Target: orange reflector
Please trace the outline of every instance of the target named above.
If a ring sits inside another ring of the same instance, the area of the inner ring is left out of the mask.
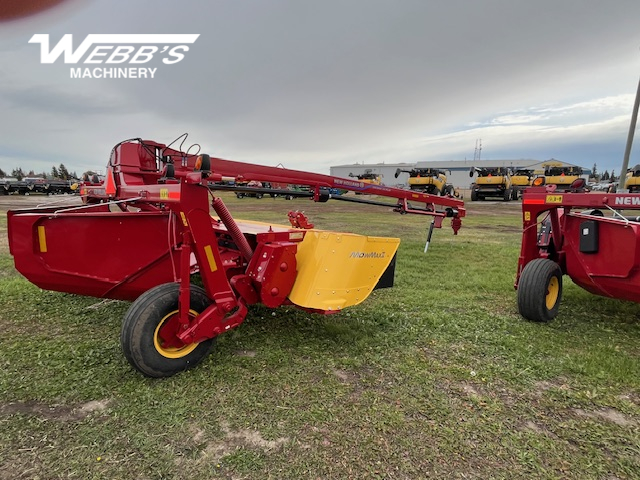
[[[544,184],[544,177],[538,177],[533,181],[533,185],[536,186],[540,186]]]
[[[105,182],[105,192],[107,196],[114,196],[116,192],[115,182],[113,176],[113,172],[112,167],[108,168],[106,177]]]
[[[202,165],[202,156],[200,155],[199,154],[196,160],[194,168],[196,171],[201,169]]]
[[[46,253],[47,251],[46,235],[45,228],[44,226],[38,226],[38,236],[40,251],[42,253]]]

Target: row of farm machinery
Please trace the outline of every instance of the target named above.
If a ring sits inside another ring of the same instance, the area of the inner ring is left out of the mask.
[[[427,193],[420,188],[400,189],[365,181],[225,160],[177,150],[158,142],[136,139],[122,142],[113,147],[102,183],[82,183],[77,191],[84,203],[65,207],[53,205],[8,211],[9,246],[17,270],[39,288],[83,295],[132,301],[123,321],[120,341],[125,356],[133,367],[148,377],[166,377],[194,366],[208,354],[217,336],[242,324],[253,304],[274,308],[287,305],[319,314],[334,314],[365,301],[375,288],[392,287],[399,239],[319,230],[302,211],[289,211],[288,226],[235,219],[218,193],[291,195],[319,203],[339,201],[376,206],[391,212],[428,216],[428,237],[447,220],[456,235],[466,214],[464,204],[451,190]],[[562,295],[563,275],[568,275],[574,283],[596,295],[640,302],[640,218],[623,213],[640,209],[640,195],[631,193],[587,193],[583,179],[574,180],[565,190],[554,184],[528,187],[522,194],[523,233],[516,275],[518,311],[531,321],[549,321],[557,315]],[[335,195],[335,191],[369,194],[365,196]],[[306,186],[296,189],[274,187],[290,185]],[[232,186],[222,178],[234,178]],[[68,262],[71,251],[76,262]]]
[[[543,174],[535,174],[534,168],[484,167],[471,167],[469,174],[472,178],[476,175],[476,180],[471,186],[471,201],[484,200],[491,197],[500,199],[504,201],[518,200],[526,189],[532,186],[553,185],[559,191],[568,191],[575,180],[579,179],[583,173],[582,167],[557,164],[559,165],[546,165]]]
[[[33,194],[57,195],[66,194],[73,194],[78,186],[78,182],[71,180],[51,179],[36,177],[28,177],[20,180],[12,178],[0,178],[0,195],[9,195],[14,194],[27,196]]]
[[[518,168],[494,166],[488,167],[471,167],[469,177],[478,176],[470,188],[472,201],[483,200],[490,198],[497,198],[505,201],[518,200],[526,189],[533,185],[555,185],[560,192],[569,190],[573,181],[579,178],[585,171],[580,167],[555,163],[546,165],[542,174],[536,174],[534,168],[522,167]],[[396,180],[402,172],[408,174],[407,182],[404,188],[433,195],[460,197],[460,191],[453,186],[448,180],[447,174],[451,176],[451,171],[447,169],[428,167],[415,167],[408,169],[398,168],[395,173]],[[364,183],[383,185],[382,176],[371,169],[366,169],[363,173],[355,174],[350,172],[349,177],[356,178]],[[250,197],[261,198],[265,195],[261,192],[256,193],[236,192],[238,198]],[[640,188],[640,166],[638,166],[631,188]],[[281,189],[300,188],[299,186],[282,185],[275,188]],[[261,182],[251,181],[248,186],[263,187]],[[333,194],[346,193],[335,188]],[[272,198],[279,194],[271,193]],[[267,188],[271,188],[270,184],[266,183]]]

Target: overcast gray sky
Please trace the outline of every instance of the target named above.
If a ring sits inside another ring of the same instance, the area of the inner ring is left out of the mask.
[[[121,140],[137,136],[167,143],[186,131],[209,154],[231,159],[327,173],[333,164],[473,159],[476,140],[482,139],[482,159],[558,159],[584,166],[619,171],[640,71],[640,2],[636,0],[340,0],[219,1],[191,0],[75,0],[46,13],[0,25],[0,169],[9,170],[18,167],[40,171],[62,162],[71,170],[104,169],[111,146]],[[73,79],[62,58],[52,64],[40,64],[40,45],[27,43],[35,33],[49,34],[52,47],[66,34],[73,34],[74,49],[91,33],[112,34],[145,33],[201,34],[181,62],[169,66],[155,60],[145,65],[157,68],[154,79]],[[631,165],[640,162],[639,146],[632,151]]]

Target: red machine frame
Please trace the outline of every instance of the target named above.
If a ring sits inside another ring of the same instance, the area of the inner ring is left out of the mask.
[[[593,294],[636,302],[640,302],[640,217],[622,215],[623,210],[640,210],[640,194],[584,192],[581,187],[583,181],[579,180],[569,192],[560,192],[551,186],[530,188],[525,191],[522,204],[523,220],[522,244],[518,264],[515,287],[518,291],[518,304],[520,313],[527,319],[535,321],[549,321],[557,315],[562,294],[562,275],[566,274],[578,285]]]
[[[82,207],[49,207],[8,212],[10,250],[18,271],[41,288],[104,298],[135,300],[124,320],[121,341],[125,355],[131,364],[145,375],[155,377],[168,376],[195,365],[205,356],[216,336],[243,323],[251,304],[261,303],[272,308],[293,303],[288,299],[297,276],[297,248],[313,226],[301,212],[289,212],[290,227],[237,222],[221,199],[211,192],[231,188],[221,183],[222,177],[231,177],[238,181],[256,181],[309,186],[308,192],[285,191],[292,196],[309,196],[313,201],[324,202],[332,199],[331,188],[398,199],[394,205],[376,200],[338,196],[340,200],[384,206],[400,213],[422,214],[432,216],[431,229],[441,227],[444,218],[449,218],[455,235],[466,213],[460,200],[330,176],[232,161],[184,152],[154,141],[135,139],[119,143],[112,150],[104,183],[88,184],[79,187],[85,203]],[[320,313],[335,313],[340,308],[319,308],[296,304],[301,308]],[[193,286],[191,276],[199,271],[203,287]],[[388,275],[382,275],[378,282],[389,284]],[[211,218],[210,205],[219,218]],[[158,309],[167,314],[156,318]],[[81,260],[75,263],[70,251]]]

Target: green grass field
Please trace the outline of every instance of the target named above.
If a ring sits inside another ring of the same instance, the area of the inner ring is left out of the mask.
[[[428,252],[423,254],[427,217],[391,214],[380,208],[336,204],[318,205],[306,200],[228,198],[228,206],[236,217],[285,223],[288,209],[303,208],[317,227],[401,238],[395,288],[375,291],[365,303],[326,318],[291,308],[252,307],[244,325],[221,336],[213,353],[197,368],[164,380],[145,379],[126,363],[119,346],[120,322],[129,304],[39,290],[15,272],[7,247],[6,216],[0,211],[0,427],[0,479],[302,479],[388,478],[393,479],[640,479],[640,305],[593,296],[566,281],[559,317],[549,324],[528,323],[519,318],[513,286],[520,241],[520,215],[518,206],[475,201],[458,237],[448,227],[436,231]]]

